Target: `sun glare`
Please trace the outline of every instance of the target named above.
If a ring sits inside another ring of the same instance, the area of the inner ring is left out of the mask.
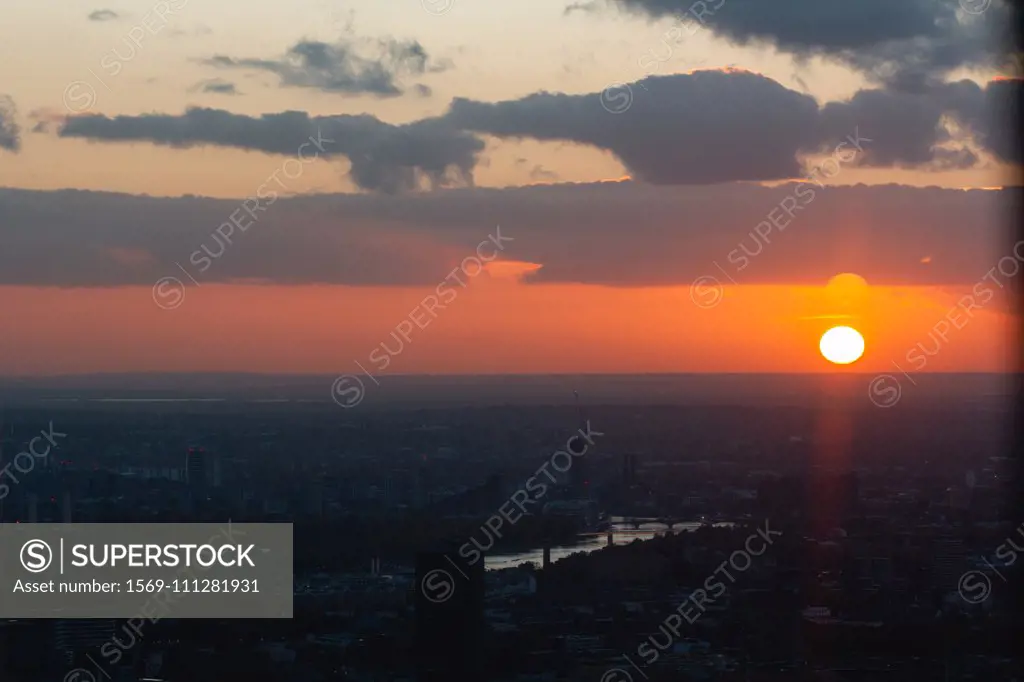
[[[850,364],[858,360],[863,354],[865,347],[863,336],[855,329],[845,326],[838,326],[830,329],[823,334],[819,345],[821,353],[825,359],[835,364],[844,365]]]
[[[827,299],[833,307],[843,308],[842,312],[847,312],[862,307],[866,300],[869,286],[864,278],[853,273],[842,273],[831,278],[827,284],[825,290]]]

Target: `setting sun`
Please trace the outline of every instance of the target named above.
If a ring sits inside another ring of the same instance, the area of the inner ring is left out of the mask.
[[[819,347],[822,354],[825,359],[835,364],[845,365],[853,363],[861,357],[865,348],[865,343],[862,335],[855,329],[845,326],[832,327],[821,336]]]

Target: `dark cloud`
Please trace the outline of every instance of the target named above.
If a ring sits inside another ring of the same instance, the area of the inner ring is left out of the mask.
[[[567,5],[563,11],[563,15],[569,15],[575,12],[590,13],[594,13],[600,9],[598,3],[590,1],[591,2],[574,2]]]
[[[825,151],[852,135],[868,139],[854,163],[861,166],[931,169],[965,168],[979,159],[966,145],[966,135],[955,140],[945,119],[961,109],[972,111],[973,120],[985,120],[990,128],[972,124],[969,129],[984,150],[999,154],[992,144],[1009,136],[1014,120],[994,111],[998,101],[1007,109],[1011,97],[997,97],[978,87],[961,89],[955,98],[943,87],[915,93],[875,89],[858,91],[851,99],[819,105],[812,97],[788,89],[766,77],[746,72],[726,71],[700,71],[692,73],[650,78],[598,94],[576,95],[541,93],[511,101],[490,104],[457,98],[446,117],[457,127],[502,137],[574,141],[612,151],[636,178],[657,184],[705,184],[741,180],[773,180],[797,178],[807,171],[800,162],[805,155]],[[1002,92],[1004,87],[994,84],[990,87]]]
[[[792,0],[782,3],[747,0],[609,0],[610,4],[654,18],[679,17],[693,31],[702,26],[737,45],[766,44],[799,57],[821,56],[838,60],[857,68],[879,81],[904,88],[918,88],[959,67],[997,65],[1017,43],[1012,31],[1015,10],[1004,0],[993,0],[983,12],[973,15],[964,11],[960,0],[857,0]]]
[[[1022,163],[1014,133],[1019,117],[1020,79],[993,80],[983,86],[967,80],[932,85],[917,93],[882,90],[861,90],[850,101],[828,103],[822,109],[821,118],[825,136],[839,134],[853,124],[873,132],[874,142],[866,149],[863,164],[882,167],[897,166],[938,169],[949,168],[966,168],[976,164],[979,158],[965,143],[969,140],[980,151],[987,153],[1004,163]]]
[[[856,127],[872,139],[872,143],[865,147],[861,165],[883,167],[933,168],[963,167],[964,161],[977,161],[976,157],[961,153],[962,146],[951,156],[950,151],[940,146],[951,141],[951,137],[942,120],[945,113],[942,103],[933,97],[885,90],[861,90],[848,101],[827,103],[821,110],[820,123],[824,139],[833,139]]]
[[[498,136],[571,141],[593,145],[613,152],[639,179],[658,184],[701,184],[740,180],[764,180],[796,177],[801,172],[794,151],[815,143],[815,128],[818,106],[811,97],[789,90],[770,79],[746,72],[703,71],[690,74],[648,78],[619,91],[585,95],[539,93],[521,99],[493,104],[461,99],[454,100],[446,117],[456,126]],[[626,104],[630,100],[629,108],[618,114],[610,113]]]
[[[60,137],[76,137],[108,142],[147,141],[155,144],[181,148],[209,145],[231,147],[283,155],[296,155],[299,146],[320,135],[333,141],[324,145],[324,157],[347,157],[351,164],[350,174],[354,182],[363,189],[391,193],[414,190],[426,184],[433,188],[472,184],[476,157],[485,144],[471,134],[455,130],[440,120],[426,120],[399,126],[389,124],[369,115],[352,116],[348,115],[311,117],[307,113],[294,111],[251,117],[209,108],[190,108],[182,115],[152,114],[109,118],[100,114],[69,117],[59,131]]]
[[[110,21],[119,18],[118,14],[112,10],[107,9],[95,10],[87,16],[90,21]]]
[[[304,112],[287,112],[254,118],[211,109],[191,109],[183,116],[159,115],[108,117],[93,115],[69,118],[59,134],[108,141],[129,140],[183,147],[208,144],[290,155],[317,127],[340,143],[331,154],[349,157],[352,177],[361,188],[393,193],[417,188],[425,182],[435,187],[469,184],[483,142],[474,133],[510,138],[576,142],[607,150],[619,158],[635,178],[654,184],[712,184],[721,182],[786,180],[806,176],[806,159],[816,153],[830,153],[843,140],[864,140],[854,158],[845,152],[844,164],[884,168],[899,167],[933,170],[970,167],[978,162],[978,150],[1012,161],[1011,85],[998,81],[983,88],[968,82],[932,87],[919,93],[875,89],[859,91],[850,99],[819,105],[814,99],[760,75],[738,71],[702,71],[652,78],[601,93],[581,95],[542,93],[495,104],[456,98],[445,116],[395,127],[370,116],[331,116],[311,118]]]
[[[986,99],[985,114],[975,127],[984,145],[999,159],[1010,163],[1024,164],[1024,159],[1020,142],[1020,131],[1019,127],[1022,113],[1020,108],[1023,80],[1018,78],[993,81],[987,85],[985,91]]]
[[[16,108],[14,102],[9,96],[0,94],[0,149],[5,149],[9,151],[16,152],[20,151],[20,128],[16,121]]]
[[[45,108],[32,109],[27,113],[27,117],[32,123],[31,131],[34,133],[41,133],[48,134],[60,127],[63,123],[67,115],[66,110],[60,110]]]
[[[1022,80],[1017,78],[996,80],[989,83],[983,88],[970,81],[947,84],[936,90],[935,95],[960,123],[973,133],[974,137],[984,149],[1005,163],[1023,164],[1017,130],[1021,116],[1020,108]]]
[[[406,76],[417,76],[445,70],[448,66],[443,63],[433,63],[423,46],[418,41],[401,41],[392,39],[358,40],[353,37],[344,37],[333,44],[309,40],[300,41],[289,49],[285,56],[279,59],[236,58],[220,55],[204,60],[205,64],[216,67],[267,71],[279,75],[281,86],[311,88],[333,93],[364,94],[380,97],[396,97],[406,92],[401,83]],[[424,86],[419,86],[416,91],[422,95]]]
[[[771,283],[822,284],[837,272],[854,271],[873,284],[937,285],[969,290],[1009,251],[1001,225],[1014,201],[1019,209],[1021,188],[998,191],[923,189],[891,185],[820,188],[811,184],[770,188],[743,183],[696,187],[663,187],[624,182],[503,189],[467,189],[407,196],[331,195],[276,199],[243,234],[236,229],[230,246],[219,244],[210,235],[234,213],[247,220],[239,202],[191,197],[174,199],[74,191],[44,192],[0,189],[0,284],[51,286],[150,286],[163,276],[183,276],[174,263],[180,263],[202,282],[258,281],[290,285],[315,283],[363,286],[418,285],[433,287],[499,225],[508,242],[503,258],[542,265],[534,281],[587,283],[613,286],[688,285],[701,275],[720,275],[714,263],[727,268],[740,284]],[[795,195],[801,208],[788,216],[779,206]],[[223,253],[202,273],[196,268],[209,253]],[[730,254],[756,254],[743,269]],[[764,231],[764,224],[781,218],[785,225]]]
[[[234,83],[217,79],[213,79],[200,82],[194,88],[206,93],[233,95],[241,94],[237,89]]]

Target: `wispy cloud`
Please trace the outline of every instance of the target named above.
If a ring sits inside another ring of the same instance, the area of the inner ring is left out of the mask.
[[[199,82],[189,90],[195,92],[197,91],[207,93],[229,95],[238,95],[243,93],[238,91],[235,84],[231,82],[218,79],[210,79]]]
[[[327,92],[392,97],[404,94],[408,86],[403,85],[403,79],[448,70],[450,63],[433,61],[423,46],[415,40],[402,41],[390,38],[372,39],[358,39],[350,34],[333,43],[305,39],[293,45],[280,59],[238,58],[225,55],[216,55],[202,61],[205,65],[226,69],[244,69],[270,72],[278,76],[282,87],[312,88]],[[422,96],[429,93],[429,87],[414,84],[414,92]]]
[[[88,16],[89,20],[98,22],[116,20],[120,15],[113,10],[105,9],[101,9],[91,12]]]

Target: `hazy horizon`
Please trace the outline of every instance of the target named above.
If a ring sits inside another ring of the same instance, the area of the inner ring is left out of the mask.
[[[894,373],[879,376],[863,373],[743,374],[491,375],[392,375],[380,378],[378,385],[366,376],[345,375],[345,381],[326,375],[211,374],[143,375],[104,375],[16,380],[0,379],[0,405],[19,406],[71,405],[118,408],[159,406],[169,401],[214,409],[218,404],[255,406],[274,403],[353,407],[357,405],[382,408],[489,407],[504,405],[572,405],[578,402],[582,407],[606,405],[759,405],[798,406],[827,409],[839,406],[855,410],[899,406],[897,410],[940,406],[953,409],[980,401],[988,409],[1009,409],[1021,375],[989,374]]]

